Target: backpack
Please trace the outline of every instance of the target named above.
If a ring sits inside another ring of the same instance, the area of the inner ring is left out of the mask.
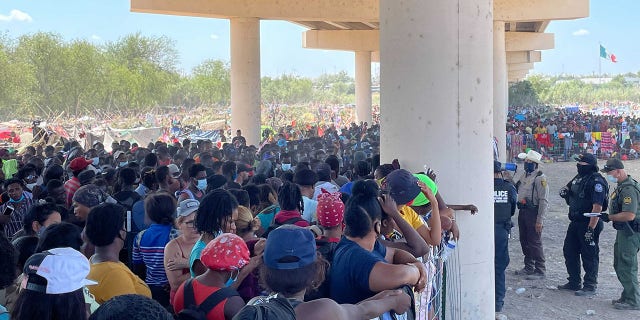
[[[325,279],[319,287],[315,290],[308,290],[305,295],[305,301],[310,301],[323,298],[330,298],[330,285],[331,281],[330,272],[331,266],[335,251],[339,243],[329,241],[325,239],[316,239],[317,251],[321,253],[324,259],[329,263],[329,267],[326,271]]]
[[[389,311],[371,320],[382,320],[386,319],[397,320],[413,320],[417,319],[416,311],[415,296],[412,288],[408,285],[404,285],[398,289],[402,290],[405,293],[409,295],[411,299],[411,306],[405,313],[401,314],[397,314],[393,311]]]
[[[192,278],[186,281],[184,288],[184,309],[177,313],[176,319],[181,320],[207,320],[207,314],[219,304],[227,298],[240,295],[236,290],[228,287],[222,288],[207,297],[200,305],[196,305],[195,300],[195,296],[192,284]]]
[[[274,220],[267,230],[263,233],[261,237],[264,238],[268,238],[268,234],[272,231],[283,225],[291,225],[296,223],[300,221],[306,221],[300,216],[298,217],[294,217],[284,221],[280,223],[275,222],[275,218],[274,216]]]
[[[268,297],[256,297],[250,300],[233,318],[233,320],[296,320],[295,307],[301,302],[295,302],[293,303],[287,299],[276,294]]]

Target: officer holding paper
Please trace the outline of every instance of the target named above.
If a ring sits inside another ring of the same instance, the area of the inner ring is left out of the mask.
[[[617,187],[611,195],[610,213],[601,215],[601,220],[607,222],[611,221],[617,232],[614,248],[614,266],[618,279],[623,286],[623,290],[620,298],[612,301],[614,308],[622,310],[640,310],[640,290],[638,282],[638,266],[637,255],[640,248],[640,214],[639,209],[640,191],[638,182],[625,172],[623,163],[617,159],[609,159],[601,172],[607,173],[607,179],[613,183],[617,183]]]

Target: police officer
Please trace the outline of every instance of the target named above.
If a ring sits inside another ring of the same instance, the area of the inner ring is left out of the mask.
[[[544,253],[541,238],[541,234],[543,227],[543,221],[548,209],[548,201],[549,189],[546,176],[540,171],[539,167],[542,157],[540,153],[530,150],[527,154],[522,153],[517,156],[524,160],[524,169],[525,173],[516,184],[518,192],[518,201],[517,206],[519,210],[518,222],[520,241],[524,258],[524,268],[515,272],[518,275],[526,275],[528,280],[544,279],[546,271]]]
[[[563,251],[567,272],[569,276],[566,284],[558,286],[559,289],[575,291],[575,295],[582,296],[594,296],[597,286],[597,282],[599,259],[599,236],[604,224],[597,216],[587,217],[584,213],[600,213],[605,207],[608,190],[608,184],[598,172],[597,161],[594,155],[585,153],[576,157],[578,174],[564,187],[560,191],[560,196],[564,198],[569,206],[569,217],[570,221],[564,242]],[[581,281],[580,258],[585,272],[584,281]]]
[[[617,187],[611,195],[609,214],[603,214],[601,218],[604,222],[612,221],[613,226],[617,231],[614,247],[614,266],[618,279],[624,288],[619,300],[613,300],[613,308],[624,310],[640,310],[640,290],[638,282],[638,266],[637,255],[640,248],[640,208],[639,204],[640,198],[640,186],[637,181],[627,174],[621,161],[617,159],[609,159],[602,171],[607,174],[607,179],[613,183],[617,183]]]
[[[515,186],[511,183],[505,180],[502,173],[502,164],[494,159],[494,229],[495,251],[495,312],[501,312],[504,304],[505,288],[505,271],[509,263],[508,241],[510,230],[513,226],[511,219],[515,212],[517,199],[517,194]]]

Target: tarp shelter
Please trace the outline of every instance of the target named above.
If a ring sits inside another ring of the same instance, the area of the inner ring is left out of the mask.
[[[141,127],[128,129],[116,129],[108,127],[104,129],[94,130],[86,135],[88,145],[91,146],[96,141],[102,142],[106,151],[111,152],[111,144],[115,141],[126,140],[132,143],[136,142],[142,147],[146,147],[147,144],[156,142],[162,135],[162,128],[158,127],[148,128]]]

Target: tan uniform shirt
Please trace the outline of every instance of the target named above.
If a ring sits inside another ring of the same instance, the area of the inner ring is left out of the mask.
[[[543,174],[538,175],[540,169],[537,169],[530,174],[526,174],[520,177],[519,182],[520,184],[518,190],[518,203],[528,203],[538,207],[537,223],[542,223],[543,220],[548,210],[549,185],[548,187],[546,176]]]

